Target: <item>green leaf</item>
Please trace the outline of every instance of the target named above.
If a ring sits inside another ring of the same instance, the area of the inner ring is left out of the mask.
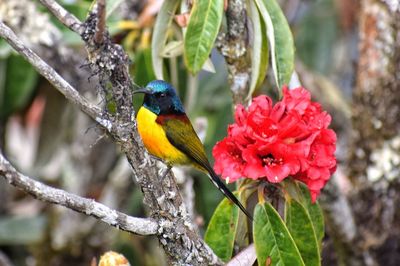
[[[239,215],[239,211],[238,207],[225,198],[221,202],[217,207],[211,219],[206,232],[205,236],[205,240],[208,245],[212,248],[216,255],[224,261],[228,261],[232,256],[234,241],[237,229]]]
[[[31,65],[20,56],[16,55],[11,55],[7,61],[5,73],[5,81],[0,88],[2,99],[0,99],[0,117],[5,117],[9,115],[15,111],[20,109],[25,106],[32,95],[34,89],[38,78],[38,74]]]
[[[253,28],[253,34],[251,64],[251,81],[249,91],[248,98],[250,98],[255,90],[261,85],[265,78],[268,68],[269,53],[268,40],[266,34],[266,27],[264,21],[260,20],[259,13],[258,9],[253,1],[249,1],[249,13],[252,20]]]
[[[162,52],[161,56],[165,58],[169,58],[176,57],[182,54],[183,54],[183,41],[179,40],[181,41],[172,41],[166,44]]]
[[[188,24],[184,41],[184,57],[186,65],[191,73],[195,74],[200,71],[203,65],[208,58],[213,46],[219,30],[222,21],[224,0],[198,0],[194,2]]]
[[[30,217],[11,217],[7,216],[0,219],[0,244],[5,245],[26,245],[34,243],[39,241],[43,239],[45,233],[46,223],[46,219],[44,216]]]
[[[168,35],[168,30],[171,24],[173,16],[175,13],[179,3],[179,1],[175,0],[165,0],[159,12],[154,26],[152,40],[151,44],[152,54],[152,63],[154,72],[157,79],[164,79],[163,74],[163,59],[162,55],[164,48]]]
[[[259,204],[256,205],[253,224],[253,235],[256,251],[258,263],[260,265],[266,265],[268,261],[273,265],[284,265],[291,266],[304,265],[304,263],[298,249],[287,228],[279,215],[270,203]]]
[[[302,183],[298,182],[298,183],[300,190],[301,198],[301,202],[308,212],[309,215],[311,219],[319,246],[321,246],[322,240],[324,236],[325,232],[324,222],[324,218],[322,210],[318,202],[312,203],[311,199],[310,194],[306,185]]]
[[[294,46],[293,37],[287,21],[279,5],[276,0],[255,0],[258,8],[266,24],[266,31],[270,45],[272,66],[276,83],[279,89],[284,85],[289,83],[294,67]]]
[[[286,201],[285,214],[286,224],[300,252],[305,265],[310,266],[316,266],[321,265],[320,255],[320,251],[313,225],[310,217],[303,205],[293,199],[289,199],[291,200]]]

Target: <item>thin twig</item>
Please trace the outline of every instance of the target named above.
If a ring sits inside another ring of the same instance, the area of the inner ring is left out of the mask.
[[[60,22],[61,22],[70,29],[80,35],[83,33],[84,29],[81,22],[74,15],[70,13],[66,10],[60,5],[56,2],[52,0],[40,0],[41,3],[48,8],[48,10],[56,16]]]
[[[104,39],[105,28],[106,22],[106,4],[105,0],[98,0],[97,2],[97,6],[98,12],[97,10],[98,19],[96,27],[96,32],[94,38],[96,44],[100,45],[103,43]]]
[[[105,223],[120,229],[134,234],[143,235],[153,235],[157,233],[158,223],[151,219],[132,217],[125,214],[109,208],[106,206],[91,199],[84,198],[68,192],[48,186],[20,173],[7,161],[0,152],[0,175],[4,177],[10,184],[23,191],[42,201],[64,206],[75,211],[86,214],[104,222]]]

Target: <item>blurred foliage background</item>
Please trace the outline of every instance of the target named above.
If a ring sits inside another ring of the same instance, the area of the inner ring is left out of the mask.
[[[0,147],[19,170],[49,184],[83,196],[93,198],[111,207],[135,216],[145,216],[141,192],[136,186],[125,158],[114,144],[84,115],[59,94],[0,38]],[[156,240],[150,237],[133,236],[102,224],[93,219],[61,207],[44,204],[16,190],[0,178],[0,264],[8,260],[11,265],[89,265],[91,260],[110,249],[123,253],[133,265],[164,265],[163,254]],[[333,124],[339,135],[338,159],[343,160],[346,150],[349,119],[348,105],[355,78],[354,66],[357,59],[357,2],[342,0],[281,0],[281,5],[290,23],[295,39],[297,55],[296,69],[302,81],[334,116]],[[85,52],[79,37],[64,27],[34,1],[24,0],[0,0],[0,18],[10,25],[20,36],[67,80],[88,97],[102,101],[96,94],[96,77],[89,77],[85,67]],[[167,80],[173,83],[179,91],[191,119],[206,118],[207,124],[205,146],[210,159],[212,147],[226,135],[227,125],[232,122],[232,101],[227,80],[227,70],[222,56],[215,50],[211,56],[217,72],[211,73],[203,71],[196,77],[191,77],[186,70],[181,57],[169,59],[165,65],[168,75]],[[155,78],[152,68],[150,43],[153,23],[163,0],[115,0],[109,1],[109,7],[115,7],[108,20],[108,28],[115,42],[121,43],[132,59],[131,74],[136,84],[142,86]],[[221,193],[200,173],[192,171],[195,199],[196,220],[202,233],[217,203],[222,199]],[[92,3],[84,0],[60,0],[61,4],[83,21]],[[267,80],[257,94],[265,93],[274,94]],[[136,97],[134,105],[139,106],[141,99]],[[331,262],[326,258],[324,264]]]

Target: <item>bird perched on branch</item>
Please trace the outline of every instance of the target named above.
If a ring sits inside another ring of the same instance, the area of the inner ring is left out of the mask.
[[[143,103],[137,114],[137,119],[138,129],[145,146],[150,154],[164,161],[168,167],[168,171],[172,166],[179,165],[190,165],[209,175],[210,179],[219,190],[229,199],[235,204],[251,219],[253,218],[249,213],[235,196],[225,185],[214,171],[208,160],[203,146],[186,114],[182,104],[172,85],[162,80],[157,80],[149,82],[146,87],[133,92],[145,94]]]

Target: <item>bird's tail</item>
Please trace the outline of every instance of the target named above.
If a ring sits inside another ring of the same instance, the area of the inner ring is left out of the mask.
[[[232,202],[239,207],[246,216],[252,221],[253,219],[252,215],[250,214],[237,198],[226,186],[223,181],[221,181],[220,177],[215,173],[211,166],[207,168],[210,178],[210,179],[214,184],[224,195],[226,197]]]

